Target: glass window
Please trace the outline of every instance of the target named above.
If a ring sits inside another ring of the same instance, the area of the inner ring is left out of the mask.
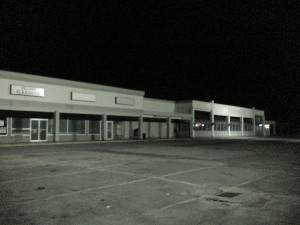
[[[68,128],[68,120],[66,119],[61,119],[60,121],[60,125],[59,130],[60,128],[60,134],[67,134]]]
[[[53,119],[48,119],[48,134],[53,134]]]
[[[244,131],[253,131],[253,119],[251,118],[244,118]]]
[[[194,126],[194,129],[197,131],[210,131],[211,129],[211,122],[205,121],[207,122],[196,122]]]
[[[69,120],[68,125],[68,134],[85,134],[85,120],[75,120],[71,119],[73,120]]]
[[[214,130],[217,131],[227,131],[227,126],[228,128],[227,122],[215,122]]]
[[[12,135],[30,135],[30,119],[28,118],[12,118]]]
[[[178,123],[178,131],[183,132],[188,132],[190,128],[189,123]]]
[[[248,123],[245,123],[244,126],[244,131],[253,131],[253,125]]]
[[[89,134],[100,134],[100,121],[96,120],[89,120]]]
[[[230,124],[230,130],[233,131],[241,131],[241,124],[237,122],[234,122]]]
[[[28,118],[12,118],[12,128],[20,128],[18,129],[26,128],[30,128],[30,119]]]
[[[0,119],[0,136],[5,135],[7,135],[7,126],[8,128],[7,123],[7,117],[5,116],[1,116]]]

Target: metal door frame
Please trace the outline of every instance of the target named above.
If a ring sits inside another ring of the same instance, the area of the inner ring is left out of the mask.
[[[48,119],[32,118],[30,118],[30,142],[44,142],[48,141]],[[38,121],[38,140],[32,140],[32,135],[31,137],[32,131],[32,121]],[[41,140],[40,137],[40,129],[41,131],[40,127],[41,121],[46,121],[46,138],[45,140]]]
[[[112,121],[107,121],[107,125],[106,123],[107,127],[106,126],[107,132],[106,130],[107,133],[106,137],[107,139],[108,140],[112,140],[114,137],[114,122]],[[109,122],[111,125],[111,138],[108,137],[108,128],[109,124],[108,126]]]

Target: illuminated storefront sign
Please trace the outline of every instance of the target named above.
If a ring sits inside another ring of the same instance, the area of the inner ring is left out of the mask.
[[[29,87],[23,86],[11,85],[11,94],[15,95],[19,95],[32,96],[43,97],[44,95],[44,88]]]

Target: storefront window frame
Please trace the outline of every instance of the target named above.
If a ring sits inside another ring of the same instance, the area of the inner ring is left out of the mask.
[[[8,117],[6,117],[6,134],[1,134],[0,132],[0,136],[3,137],[8,136],[8,125],[9,121],[8,123]]]
[[[30,132],[27,134],[13,134],[13,131],[19,128],[13,128],[13,119],[16,117],[11,117],[11,121],[10,122],[11,128],[10,135],[13,136],[19,136],[17,135],[26,136],[30,136],[31,125],[30,122],[30,118],[20,118],[23,119],[28,119],[29,121],[29,128],[22,128],[22,130],[27,130]]]

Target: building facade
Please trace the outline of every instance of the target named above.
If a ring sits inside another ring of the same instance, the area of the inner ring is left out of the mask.
[[[217,137],[269,135],[275,131],[275,122],[266,123],[264,111],[260,110],[220,104],[193,100],[187,101],[170,101],[157,99],[145,98],[145,92],[114,87],[86,83],[5,71],[0,71],[0,143],[37,142],[91,141],[129,139],[155,139],[162,138],[169,139],[174,138]]]

